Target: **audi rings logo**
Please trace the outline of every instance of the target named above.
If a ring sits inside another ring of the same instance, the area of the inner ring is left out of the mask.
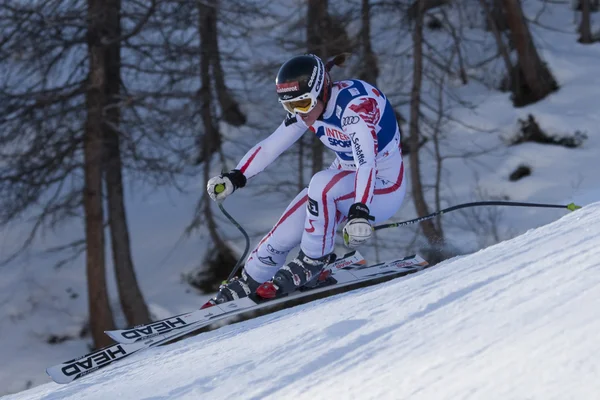
[[[360,119],[356,116],[351,116],[349,117],[344,117],[342,120],[342,127],[358,123]]]

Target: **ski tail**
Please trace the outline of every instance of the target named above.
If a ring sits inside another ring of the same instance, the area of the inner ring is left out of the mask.
[[[75,359],[70,360],[60,364],[47,368],[46,373],[52,378],[54,382],[62,384],[68,383],[97,370],[147,347],[147,344],[139,343],[129,345],[117,343],[102,348]]]

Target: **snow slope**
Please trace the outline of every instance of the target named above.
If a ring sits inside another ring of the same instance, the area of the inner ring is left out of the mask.
[[[288,399],[450,399],[594,399],[600,391],[600,343],[597,339],[600,321],[600,203],[594,203],[557,221],[471,255],[449,260],[425,272],[226,327],[168,346],[133,356],[120,364],[65,386],[50,383],[3,399],[7,400],[104,399]]]

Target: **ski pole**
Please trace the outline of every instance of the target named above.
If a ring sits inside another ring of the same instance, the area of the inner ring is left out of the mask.
[[[219,208],[223,214],[227,217],[232,224],[235,225],[245,238],[246,243],[244,252],[237,262],[230,274],[225,282],[229,282],[235,275],[243,263],[246,257],[249,250],[250,242],[249,237],[247,233],[243,228],[224,208],[221,201],[218,204]],[[219,194],[225,190],[225,185],[221,184],[217,184],[214,189],[215,193]]]
[[[498,201],[482,201],[480,202],[473,202],[461,204],[443,209],[425,216],[409,220],[375,226],[373,230],[379,230],[388,228],[404,226],[417,223],[434,218],[452,211],[464,208],[480,206],[503,206],[524,207],[568,209],[570,211],[574,211],[582,207],[572,203],[565,205],[545,204],[520,202]]]

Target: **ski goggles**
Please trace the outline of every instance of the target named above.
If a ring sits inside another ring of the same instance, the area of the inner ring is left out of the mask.
[[[279,100],[285,110],[292,114],[297,113],[307,114],[316,106],[317,102],[317,98],[310,93],[305,94],[290,100],[283,101]]]

